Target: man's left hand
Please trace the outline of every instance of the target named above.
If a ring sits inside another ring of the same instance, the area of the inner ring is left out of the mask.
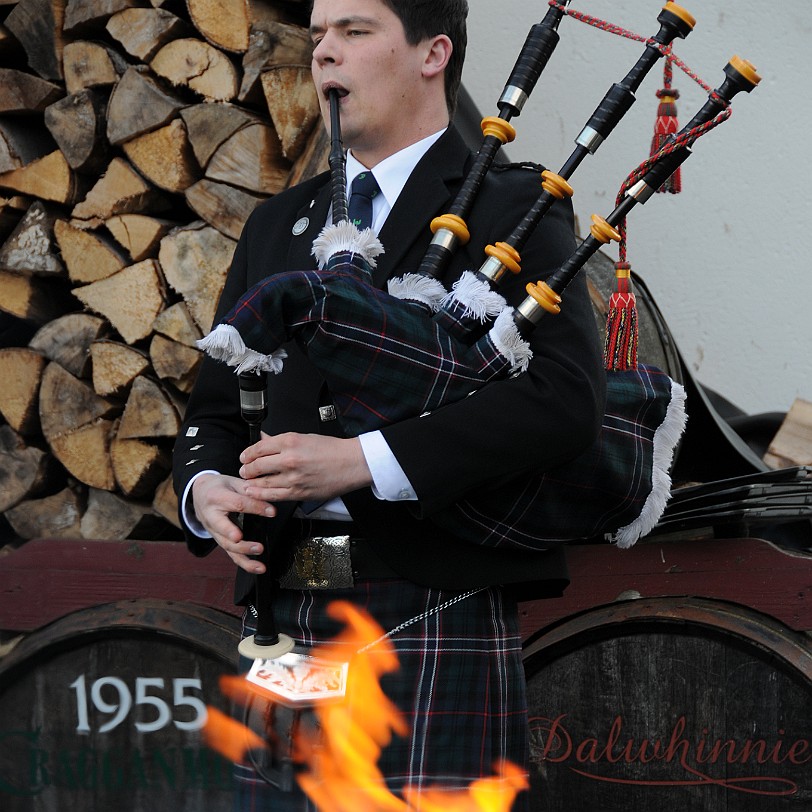
[[[363,453],[360,442],[357,438],[341,438],[312,434],[288,433],[273,436],[262,433],[260,441],[246,449],[241,455],[240,477],[251,482],[246,489],[246,496],[270,502],[293,501],[325,501],[363,487],[372,485],[372,478]]]

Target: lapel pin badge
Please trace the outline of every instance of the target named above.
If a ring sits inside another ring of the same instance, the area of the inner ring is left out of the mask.
[[[307,229],[309,225],[309,218],[305,217],[301,217],[293,226],[292,231],[293,236],[298,236],[304,233]]]

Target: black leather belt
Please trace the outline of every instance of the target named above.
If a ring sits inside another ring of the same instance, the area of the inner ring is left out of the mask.
[[[354,524],[350,522],[298,519],[290,519],[282,536],[290,548],[292,561],[286,572],[280,578],[280,586],[284,589],[341,589],[352,588],[358,580],[400,578],[377,554],[368,539],[354,534]]]

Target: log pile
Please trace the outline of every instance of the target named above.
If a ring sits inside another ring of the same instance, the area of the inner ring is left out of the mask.
[[[215,306],[243,223],[257,203],[326,167],[327,144],[311,82],[307,0],[0,0],[0,319],[30,325],[33,337],[25,346],[0,345],[0,512],[17,537],[177,538],[176,503],[169,478],[171,448],[201,357],[193,342],[210,328]]]

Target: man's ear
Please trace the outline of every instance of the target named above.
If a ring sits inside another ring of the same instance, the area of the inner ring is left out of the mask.
[[[453,49],[453,45],[449,37],[443,34],[439,34],[432,38],[428,44],[429,46],[423,66],[423,73],[424,77],[429,78],[436,76],[444,71],[449,61]]]

